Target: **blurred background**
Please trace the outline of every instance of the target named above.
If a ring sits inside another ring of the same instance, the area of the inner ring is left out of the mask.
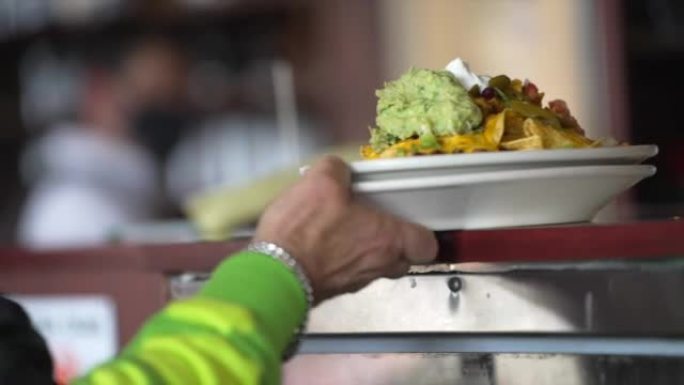
[[[49,247],[107,242],[116,231],[143,223],[175,223],[183,218],[182,203],[195,194],[220,187],[240,186],[283,168],[295,165],[333,145],[355,146],[366,140],[375,115],[375,90],[413,66],[440,68],[457,56],[468,61],[475,72],[501,74],[533,80],[549,98],[564,98],[590,136],[659,144],[662,153],[655,159],[658,175],[640,184],[632,198],[639,216],[678,215],[684,202],[684,135],[677,119],[680,85],[684,84],[684,5],[674,0],[419,0],[224,0],[0,0],[0,242]]]

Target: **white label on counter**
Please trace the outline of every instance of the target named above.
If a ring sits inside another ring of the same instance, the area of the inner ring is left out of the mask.
[[[64,383],[78,375],[83,374],[88,370],[114,356],[117,350],[117,333],[116,310],[114,302],[107,296],[95,295],[15,295],[9,297],[21,305],[29,315],[34,325],[46,340],[55,363],[56,380],[60,383]]]

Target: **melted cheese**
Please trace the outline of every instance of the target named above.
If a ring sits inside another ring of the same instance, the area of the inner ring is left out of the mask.
[[[361,154],[364,159],[371,159],[421,155],[427,155],[439,153],[449,154],[458,153],[467,153],[485,151],[496,151],[498,148],[497,144],[487,139],[484,134],[480,133],[474,134],[445,136],[438,139],[438,146],[431,148],[423,148],[420,143],[420,139],[412,139],[404,140],[393,145],[379,153],[375,152],[372,147],[367,145],[362,147]]]

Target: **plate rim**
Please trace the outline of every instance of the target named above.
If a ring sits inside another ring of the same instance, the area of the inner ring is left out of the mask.
[[[641,158],[648,159],[658,154],[659,150],[658,146],[654,144],[641,144],[641,145],[594,148],[541,150],[488,152],[465,154],[447,154],[353,161],[350,165],[353,173],[360,174],[443,168],[456,168],[470,166],[482,166],[493,165],[510,162],[515,162],[519,164],[527,164],[560,161],[571,162],[593,160],[605,160],[627,158]]]
[[[463,186],[484,183],[493,183],[514,180],[545,179],[559,177],[613,175],[622,176],[638,176],[644,178],[654,175],[657,170],[656,166],[639,164],[637,165],[596,165],[538,168],[482,172],[469,174],[431,176],[355,182],[352,186],[352,190],[356,193],[370,193],[412,190],[420,190],[456,186]]]

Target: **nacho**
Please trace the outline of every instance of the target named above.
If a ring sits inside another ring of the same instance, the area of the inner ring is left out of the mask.
[[[377,127],[371,129],[371,139],[369,145],[361,147],[361,155],[366,159],[442,154],[468,153],[486,151],[519,151],[523,150],[602,147],[605,142],[588,139],[563,100],[554,100],[543,106],[543,95],[533,83],[500,75],[487,80],[483,78],[460,77],[455,73],[412,69],[398,81],[388,83],[383,90],[378,91],[379,97]],[[467,78],[477,83],[470,86],[462,82]],[[467,92],[462,92],[465,86],[470,87]]]
[[[571,130],[567,129],[556,129],[540,121],[530,118],[525,120],[523,128],[528,137],[537,136],[542,140],[543,149],[572,148],[582,148],[589,147],[595,142]]]
[[[535,135],[507,142],[501,143],[501,148],[505,150],[515,151],[530,150],[534,150],[543,149],[543,142],[542,137]]]
[[[427,146],[422,138],[413,138],[401,141],[379,152],[374,150],[373,146],[369,145],[362,146],[361,153],[364,159],[370,159],[400,157],[422,155],[463,153],[484,152],[498,151],[500,142],[505,130],[505,112],[500,114],[494,115],[487,118],[484,129],[479,132],[468,134],[443,136],[435,139],[435,145],[431,144]]]

